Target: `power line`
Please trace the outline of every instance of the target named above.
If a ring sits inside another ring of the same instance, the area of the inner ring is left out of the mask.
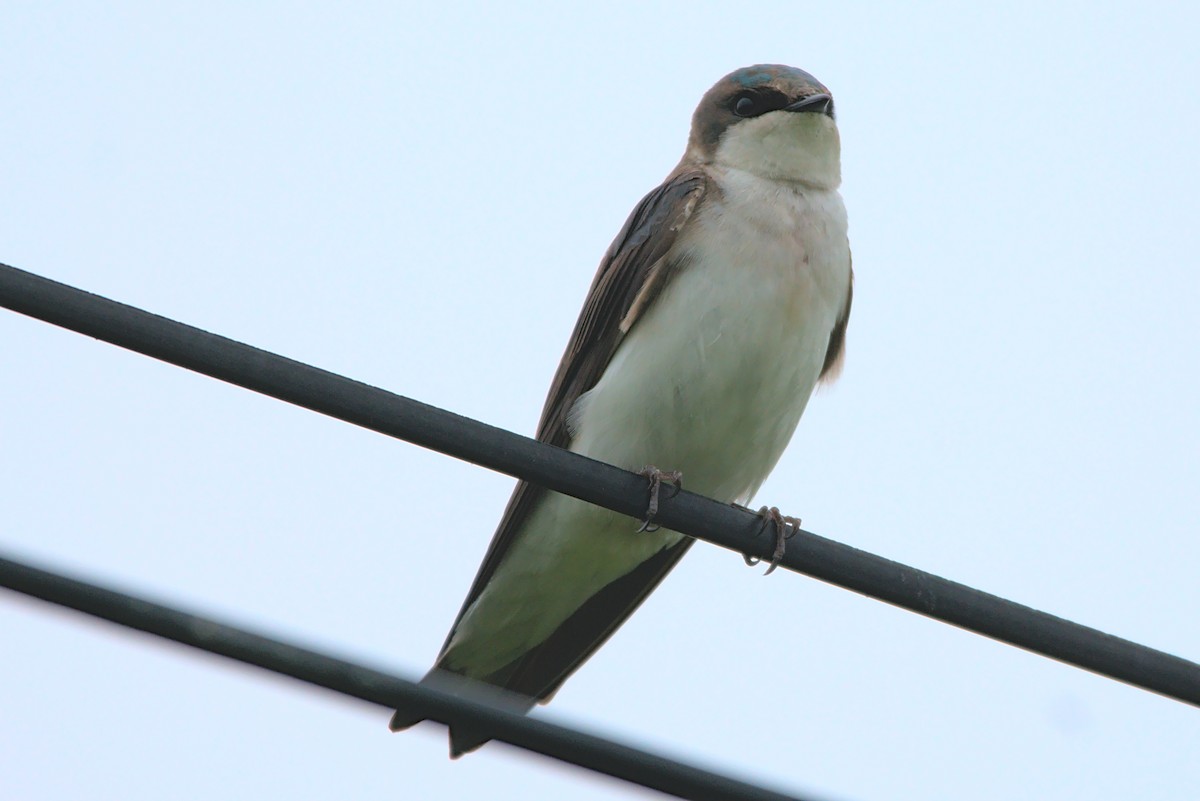
[[[444,724],[468,722],[473,728],[485,730],[495,739],[681,798],[707,801],[804,801],[799,797],[772,791],[588,733],[517,714],[472,699],[419,684],[367,667],[115,590],[55,573],[0,556],[0,586],[122,625],[290,677],[387,708],[410,708]]]
[[[398,438],[457,457],[635,517],[644,511],[647,495],[646,481],[638,475],[524,437],[5,265],[0,265],[0,305],[54,324]],[[807,532],[801,532],[790,540],[782,566],[1007,643],[1200,707],[1200,666],[1190,661],[1095,630]],[[753,557],[770,558],[774,537],[760,535],[762,520],[753,513],[684,491],[662,500],[656,523]]]

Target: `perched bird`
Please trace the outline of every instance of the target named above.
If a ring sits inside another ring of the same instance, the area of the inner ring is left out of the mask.
[[[853,290],[845,208],[840,195],[840,142],[830,91],[804,70],[778,65],[756,65],[731,72],[706,93],[695,110],[686,152],[665,181],[640,201],[602,260],[546,399],[537,439],[649,476],[654,492],[665,475],[648,464],[683,473],[688,489],[725,502],[748,503],[780,458],[818,382],[837,377]],[[519,712],[543,702],[624,622],[686,552],[692,540],[669,530],[644,530],[622,515],[520,481],[513,494],[477,575],[427,682],[450,673],[509,691]],[[451,753],[456,756],[485,742],[486,735],[456,726],[451,730]],[[400,709],[390,723],[396,731],[420,721],[420,715]]]

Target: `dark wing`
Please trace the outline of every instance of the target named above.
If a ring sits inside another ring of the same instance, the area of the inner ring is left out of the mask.
[[[640,201],[603,258],[550,389],[537,432],[538,440],[563,448],[570,444],[566,418],[575,401],[598,382],[621,341],[670,277],[674,266],[664,258],[710,186],[704,172],[694,170],[676,172]],[[486,679],[490,683],[539,700],[547,696],[605,640],[644,599],[691,543],[686,539],[611,584],[570,618],[539,647]],[[515,489],[472,586],[447,639],[447,645],[462,617],[489,581],[534,505],[546,490],[522,481]]]
[[[837,378],[841,371],[845,354],[845,335],[853,297],[853,269],[851,265],[845,303],[831,332],[825,358],[819,380],[826,382],[831,382]]]

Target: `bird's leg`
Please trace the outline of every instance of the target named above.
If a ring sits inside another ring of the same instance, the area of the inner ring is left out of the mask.
[[[800,530],[801,520],[795,517],[783,515],[777,507],[769,507],[763,506],[756,514],[762,519],[762,523],[756,535],[763,533],[769,523],[773,524],[775,535],[775,546],[769,566],[764,575],[768,575],[776,569],[784,556],[786,549],[786,541],[794,536]],[[761,560],[755,557],[743,555],[745,563],[751,566],[759,564]]]
[[[674,497],[682,487],[682,473],[678,471],[671,471],[665,472],[652,465],[647,465],[638,473],[649,481],[649,499],[645,518],[638,532],[653,532],[661,528],[653,523],[658,511],[660,488],[665,483],[673,487],[674,491],[670,497]]]

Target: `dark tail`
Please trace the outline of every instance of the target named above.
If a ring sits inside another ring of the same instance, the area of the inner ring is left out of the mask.
[[[502,690],[488,684],[471,680],[434,668],[420,680],[420,685],[519,714],[525,714],[535,704],[535,699]],[[451,759],[475,750],[489,741],[492,737],[475,723],[452,719],[438,721],[448,724]],[[389,724],[390,730],[394,732],[404,730],[429,718],[425,711],[401,707],[394,713]]]

